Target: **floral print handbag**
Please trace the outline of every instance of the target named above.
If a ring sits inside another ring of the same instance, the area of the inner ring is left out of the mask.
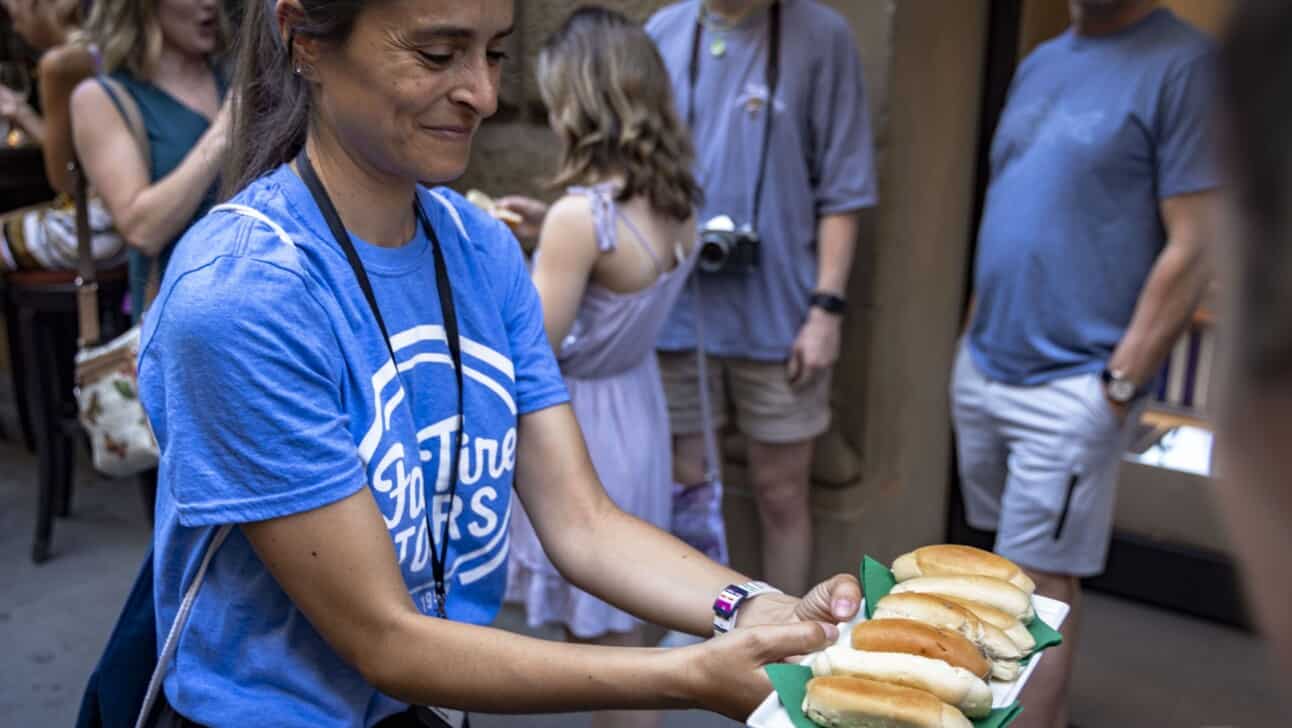
[[[77,302],[79,325],[79,347],[75,362],[75,393],[80,421],[89,436],[95,469],[106,475],[120,477],[134,475],[157,466],[159,458],[159,448],[139,398],[136,367],[141,331],[138,324],[111,341],[101,345],[96,267],[92,254],[86,182],[83,174],[76,170],[76,223],[78,242]],[[158,273],[155,261],[149,282],[149,293],[155,292]]]
[[[138,394],[136,365],[141,331],[138,324],[123,335],[101,346],[83,347],[76,356],[76,394],[80,421],[89,436],[95,469],[107,475],[121,477],[132,475],[157,466],[159,449]]]

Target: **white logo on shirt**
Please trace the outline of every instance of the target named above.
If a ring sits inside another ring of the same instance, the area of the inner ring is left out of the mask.
[[[517,436],[514,425],[501,432],[473,432],[470,417],[461,429],[456,414],[417,431],[417,453],[407,453],[403,442],[387,437],[394,414],[407,397],[401,379],[395,376],[395,365],[388,361],[372,377],[374,418],[358,448],[367,467],[401,565],[416,575],[427,569],[431,561],[426,514],[425,465],[434,463],[434,493],[431,497],[429,519],[434,539],[438,541],[446,526],[450,543],[466,538],[484,545],[467,553],[456,554],[446,572],[446,581],[451,584],[455,575],[462,585],[473,584],[496,572],[504,563],[509,550],[510,503],[496,484],[515,469]],[[512,361],[491,348],[463,336],[462,345],[464,385],[474,382],[484,386],[514,419],[517,409],[510,389],[515,377]],[[408,374],[422,366],[437,365],[452,369],[452,358],[439,347],[432,350],[427,344],[447,344],[443,326],[423,325],[392,335],[391,344],[399,361],[398,372]],[[449,498],[451,450],[460,433],[459,492]]]
[[[735,100],[737,107],[742,108],[752,117],[756,117],[762,114],[769,97],[769,88],[765,83],[748,82],[743,91]],[[781,114],[785,112],[785,104],[778,98],[774,101],[774,113]]]

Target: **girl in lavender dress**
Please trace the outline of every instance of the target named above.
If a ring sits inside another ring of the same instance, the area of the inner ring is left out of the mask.
[[[675,112],[668,74],[652,42],[639,27],[613,11],[590,8],[577,11],[545,45],[538,62],[539,83],[552,126],[563,144],[563,157],[553,185],[567,187],[567,194],[552,206],[542,227],[532,276],[540,294],[548,338],[557,354],[595,469],[619,508],[665,530],[669,527],[672,482],[670,440],[666,404],[654,352],[656,336],[695,262],[693,210],[700,192],[691,172],[692,152],[687,132]],[[548,559],[520,508],[513,513],[509,596],[525,603],[530,625],[560,624],[571,641],[618,645],[641,645],[640,621],[567,584]],[[600,713],[596,725],[644,725],[656,720],[651,713]]]

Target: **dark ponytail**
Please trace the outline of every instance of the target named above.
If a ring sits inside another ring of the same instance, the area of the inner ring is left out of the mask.
[[[224,177],[223,197],[227,198],[262,176],[295,158],[305,143],[312,111],[310,86],[295,73],[287,42],[280,36],[274,14],[275,0],[248,0],[236,48],[237,65],[234,80],[232,144]],[[311,37],[331,43],[343,43],[348,37],[364,4],[364,0],[299,0],[305,16],[293,32],[296,37]]]

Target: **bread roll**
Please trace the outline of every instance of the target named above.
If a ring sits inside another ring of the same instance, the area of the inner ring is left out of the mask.
[[[944,661],[953,666],[964,669],[985,680],[991,671],[990,664],[977,647],[960,633],[921,622],[908,619],[889,619],[862,622],[855,627],[851,635],[851,644],[854,649],[869,652],[890,652],[911,654]]]
[[[1023,570],[1011,561],[994,553],[967,546],[946,544],[922,547],[899,557],[894,561],[892,570],[896,579],[900,582],[923,576],[987,576],[1008,582],[1029,594],[1035,591],[1035,583]]]
[[[879,601],[873,615],[873,620],[909,619],[954,631],[966,638],[983,652],[991,664],[991,678],[1007,682],[1016,680],[1021,671],[1020,661],[1025,654],[1008,635],[1000,629],[981,620],[969,610],[945,598],[927,594],[905,593],[901,594],[889,594]]]
[[[1018,619],[999,609],[983,604],[955,597],[948,596],[944,598],[963,608],[978,618],[984,624],[1001,630],[1018,648],[1025,655],[1030,653],[1036,646],[1036,640],[1027,629]]]
[[[955,597],[992,606],[1002,610],[1026,624],[1034,620],[1035,614],[1030,595],[1009,583],[995,578],[978,576],[948,576],[944,577],[921,577],[898,583],[890,593],[921,593]]]
[[[827,728],[972,728],[972,724],[958,711],[927,692],[865,679],[845,677],[819,677],[809,681],[802,709],[807,718]]]
[[[815,677],[843,675],[871,679],[926,691],[943,701],[958,708],[964,715],[974,719],[984,717],[990,713],[993,697],[989,687],[984,680],[965,669],[953,666],[941,660],[904,653],[861,651],[842,646],[833,646],[818,654],[813,661],[812,668]]]
[[[491,216],[503,222],[510,227],[514,228],[523,222],[523,218],[514,211],[499,206],[496,201],[486,194],[478,190],[472,189],[467,192],[466,197],[467,201],[485,211]]]

